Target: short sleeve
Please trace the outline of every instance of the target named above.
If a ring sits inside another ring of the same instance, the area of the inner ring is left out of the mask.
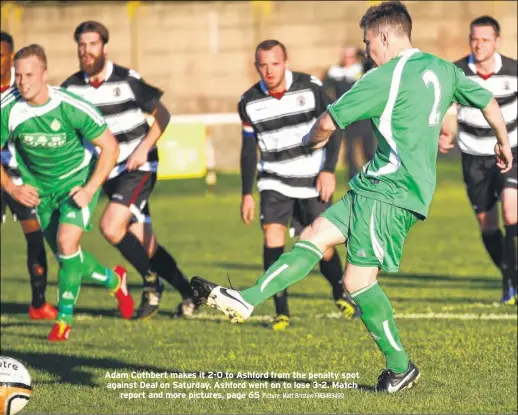
[[[352,123],[364,119],[368,119],[381,116],[387,102],[390,89],[390,80],[384,79],[380,68],[375,68],[368,72],[353,85],[352,88],[336,100],[332,105],[328,106],[328,111],[338,126],[343,129]]]
[[[101,136],[107,128],[107,125],[101,113],[94,105],[71,93],[62,91],[61,94],[65,94],[63,100],[66,106],[66,110],[65,114],[68,122],[79,134],[83,138],[89,141],[91,141]]]
[[[468,78],[461,69],[456,67],[455,69],[457,85],[453,97],[453,101],[465,106],[474,107],[474,108],[483,109],[488,105],[493,96],[491,92],[481,86],[476,82]]]
[[[137,72],[130,70],[128,77],[128,82],[133,92],[138,107],[146,113],[151,114],[156,108],[163,94],[163,91],[145,82]]]

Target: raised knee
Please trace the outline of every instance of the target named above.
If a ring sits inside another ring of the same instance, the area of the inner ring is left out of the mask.
[[[303,231],[301,232],[300,237],[299,239],[304,240],[310,240],[313,233],[313,229],[312,225],[305,227]]]
[[[58,234],[57,241],[57,245],[59,254],[66,256],[76,253],[79,249],[78,241],[76,239],[73,235],[67,235],[66,233]]]
[[[117,244],[122,238],[124,236],[125,230],[120,227],[117,223],[110,221],[106,220],[102,220],[100,224],[100,230],[105,239],[112,244]]]

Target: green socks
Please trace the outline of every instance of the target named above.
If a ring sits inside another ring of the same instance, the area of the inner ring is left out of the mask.
[[[394,321],[392,305],[380,286],[377,282],[350,295],[362,311],[362,320],[381,351],[385,355],[387,368],[396,373],[402,373],[408,369],[409,359],[399,339],[399,334]],[[276,262],[259,278],[254,286],[240,292],[243,299],[255,307],[274,295],[301,280],[309,274],[314,267],[322,259],[322,253],[313,243],[306,241],[299,241],[294,246],[291,252],[282,254]]]
[[[74,308],[79,294],[82,278],[84,278],[91,282],[102,285],[113,291],[118,288],[119,280],[118,276],[110,269],[101,266],[92,255],[80,250],[74,254],[66,256],[59,255],[60,265],[58,276],[58,288],[59,308],[58,319],[72,325]]]
[[[398,331],[394,321],[392,306],[388,298],[376,281],[372,285],[352,293],[351,296],[362,312],[361,319],[376,342],[379,348],[386,358],[386,367],[396,373],[403,373],[408,369],[409,359],[400,341]]]
[[[59,310],[57,319],[65,322],[70,325],[72,324],[74,308],[76,302],[79,294],[81,284],[82,272],[82,255],[80,250],[74,254],[67,256],[59,255],[60,265],[58,276],[58,308]]]
[[[102,285],[108,288],[113,291],[118,288],[119,280],[118,276],[110,269],[106,268],[99,264],[95,258],[91,255],[84,251],[82,251],[83,259],[83,277],[88,281],[93,283]]]
[[[322,252],[313,243],[306,241],[298,241],[290,252],[282,254],[279,258],[258,280],[254,286],[240,292],[242,298],[254,307],[258,305],[274,295],[301,280],[309,274],[314,267],[322,259]]]

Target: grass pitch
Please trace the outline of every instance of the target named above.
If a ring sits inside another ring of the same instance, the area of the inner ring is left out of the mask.
[[[459,163],[447,161],[439,163],[437,191],[428,220],[413,227],[406,244],[400,273],[380,276],[380,283],[392,300],[403,344],[423,374],[417,387],[395,396],[378,395],[371,391],[384,361],[361,321],[347,322],[338,318],[327,282],[316,272],[290,289],[290,306],[294,323],[286,332],[274,332],[267,327],[274,308],[271,299],[256,309],[252,320],[241,326],[233,325],[205,306],[192,321],[172,319],[172,314],[181,297],[172,289],[166,290],[160,314],[150,322],[124,321],[117,317],[114,300],[100,287],[83,286],[77,306],[77,316],[68,344],[49,344],[46,339],[52,323],[29,321],[27,313],[31,293],[25,267],[25,243],[19,225],[9,219],[2,229],[1,260],[1,354],[23,361],[33,377],[33,395],[23,412],[84,414],[105,413],[431,413],[517,413],[517,330],[516,307],[497,305],[501,292],[501,279],[484,250],[462,183]],[[240,188],[238,175],[222,174],[215,194],[206,194],[202,180],[159,182],[150,203],[158,240],[172,252],[186,275],[201,275],[226,285],[228,273],[236,289],[252,284],[262,271],[262,235],[257,221],[248,228],[239,219]],[[83,246],[107,265],[126,264],[115,249],[107,244],[96,230],[85,236]],[[55,303],[57,265],[49,253],[50,272],[47,298]],[[341,375],[350,373],[358,388],[342,389],[329,377]],[[130,268],[130,288],[138,304],[140,279]],[[131,373],[167,373],[167,379],[131,379]],[[270,378],[250,380],[237,378],[247,373],[268,373]],[[335,198],[345,192],[344,172],[337,173],[341,178]],[[109,383],[119,383],[122,389],[108,388]],[[106,375],[127,376],[128,380],[110,378]],[[98,222],[104,198],[93,223]],[[272,379],[272,373],[290,378]],[[310,374],[317,374],[323,379],[309,379]],[[206,397],[220,392],[222,398]],[[129,393],[140,396],[130,400]]]

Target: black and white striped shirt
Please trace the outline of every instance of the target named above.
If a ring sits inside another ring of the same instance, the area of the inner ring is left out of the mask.
[[[10,140],[5,147],[1,150],[1,162],[5,169],[8,174],[11,178],[15,184],[20,185],[23,183],[20,173],[18,169],[18,164],[15,155],[16,149],[13,143]],[[15,70],[13,66],[11,69],[10,84],[8,88],[4,91],[0,93],[0,100],[8,96],[11,91],[15,88]]]
[[[120,143],[120,153],[116,165],[109,175],[109,179],[117,176],[126,170],[126,161],[148,133],[149,127],[145,115],[154,111],[163,93],[162,91],[146,83],[136,71],[123,67],[108,61],[105,81],[100,85],[96,87],[90,83],[86,74],[81,71],[76,73],[63,82],[62,86],[69,91],[78,95],[97,106],[102,113],[110,130]],[[158,165],[158,152],[156,146],[148,153],[148,161],[141,166],[138,170],[156,172]]]
[[[517,61],[499,54],[495,53],[494,57],[495,69],[493,74],[488,77],[478,74],[471,54],[454,63],[465,72],[466,76],[492,92],[500,107],[506,124],[511,147],[517,147],[517,113],[518,109],[517,102],[518,91],[517,86],[518,79],[517,74]],[[458,143],[460,150],[464,153],[475,155],[493,155],[496,138],[491,128],[480,110],[474,108],[459,106],[457,116],[459,128]]]
[[[243,194],[251,194],[253,185],[253,172],[257,163],[257,180],[258,191],[273,190],[289,197],[302,199],[320,196],[315,186],[317,175],[323,170],[334,171],[338,157],[339,137],[335,134],[325,147],[312,152],[302,145],[302,139],[309,131],[314,122],[327,109],[328,99],[322,88],[322,84],[317,78],[303,73],[286,71],[286,91],[280,99],[270,95],[267,88],[261,80],[243,95],[239,101],[238,110],[242,123],[243,146],[241,157],[241,167],[243,183]],[[257,144],[260,150],[260,159],[258,164],[256,154]]]

